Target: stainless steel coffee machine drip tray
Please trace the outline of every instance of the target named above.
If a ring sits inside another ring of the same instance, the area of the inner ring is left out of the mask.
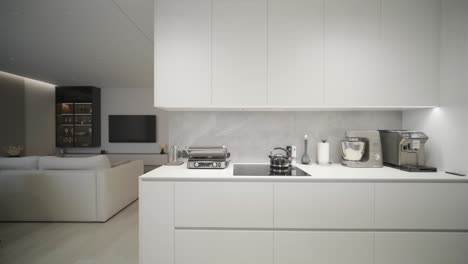
[[[298,176],[300,177],[305,176],[311,176],[311,175],[298,168],[294,166],[289,166],[287,169],[281,170],[271,168],[269,164],[234,164],[234,171],[233,175],[236,176],[289,176],[293,177]]]
[[[399,165],[401,166],[393,165],[388,163],[384,163],[384,165],[405,171],[410,172],[437,172],[437,168],[433,167],[426,166],[410,165]]]

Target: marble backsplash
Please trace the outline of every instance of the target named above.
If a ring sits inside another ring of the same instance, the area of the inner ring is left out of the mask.
[[[299,160],[304,151],[303,135],[308,133],[309,139],[308,155],[315,163],[317,155],[316,153],[317,143],[324,138],[330,142],[330,158],[332,162],[339,162],[341,158],[339,144],[344,137],[345,131],[352,130],[402,129],[402,111],[390,111],[362,112],[351,111],[347,112],[167,112],[169,144],[184,147],[192,145],[226,145],[231,153],[232,162],[269,162],[267,155],[274,147],[290,145],[296,145]]]

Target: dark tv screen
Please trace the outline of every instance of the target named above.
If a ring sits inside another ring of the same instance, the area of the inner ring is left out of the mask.
[[[156,115],[109,115],[109,142],[116,143],[130,142],[145,143],[156,142]]]

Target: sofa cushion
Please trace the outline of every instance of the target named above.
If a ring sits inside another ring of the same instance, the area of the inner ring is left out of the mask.
[[[112,168],[109,159],[104,155],[96,155],[98,156],[87,157],[71,158],[49,157],[39,157],[39,169],[42,170],[86,170],[105,169]]]
[[[0,170],[36,170],[38,167],[38,157],[36,156],[30,156],[28,157],[3,158],[5,157],[0,158]]]

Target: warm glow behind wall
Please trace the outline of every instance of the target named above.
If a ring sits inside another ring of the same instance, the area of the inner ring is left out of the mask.
[[[50,87],[55,88],[56,85],[54,84],[49,83],[38,80],[25,77],[21,76],[6,72],[2,71],[0,71],[0,75],[4,75],[6,77],[15,78],[19,78],[24,80],[28,80],[28,81],[37,83],[38,86],[45,87]]]

